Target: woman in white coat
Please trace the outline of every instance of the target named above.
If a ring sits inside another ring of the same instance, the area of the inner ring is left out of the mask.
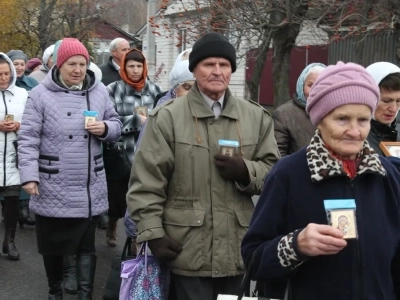
[[[19,173],[17,167],[16,144],[13,143],[17,140],[17,133],[20,127],[21,121],[28,95],[28,93],[25,89],[17,87],[15,84],[17,76],[15,68],[8,56],[0,52],[0,91],[1,95],[0,106],[0,196],[4,196],[4,212],[5,234],[2,246],[2,252],[8,255],[8,259],[14,260],[18,260],[20,256],[14,241],[19,214],[19,197],[21,189]]]

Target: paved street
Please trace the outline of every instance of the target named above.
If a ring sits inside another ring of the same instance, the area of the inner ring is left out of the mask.
[[[47,300],[47,293],[48,291],[45,272],[41,256],[37,253],[35,227],[26,225],[24,229],[17,228],[16,243],[21,255],[21,260],[17,261],[10,261],[1,256],[0,260],[0,300]],[[116,255],[121,253],[125,237],[122,220],[121,218],[118,229],[119,245],[115,248],[111,248],[106,245],[105,240],[105,230],[97,230],[96,237],[97,259],[97,266],[95,280],[95,285],[94,300],[101,300],[110,268],[112,258]],[[65,295],[63,300],[72,300],[77,299],[77,296],[69,295]],[[4,224],[0,224],[0,236],[2,241],[4,234]]]
[[[21,260],[17,261],[10,261],[0,256],[0,300],[46,300],[48,291],[45,272],[43,264],[42,257],[37,253],[35,227],[33,226],[26,226],[22,229],[18,228],[16,235],[16,243],[21,255]],[[94,300],[102,300],[103,293],[108,275],[110,270],[111,261],[114,256],[121,253],[125,238],[125,234],[123,226],[123,220],[121,219],[118,225],[118,232],[119,242],[117,248],[111,248],[106,245],[105,240],[105,230],[97,230],[96,237],[97,259],[97,266],[95,280]],[[0,243],[4,236],[4,224],[0,223]],[[64,300],[72,300],[77,299],[77,296],[64,294]],[[256,203],[259,197],[255,196],[252,200]]]

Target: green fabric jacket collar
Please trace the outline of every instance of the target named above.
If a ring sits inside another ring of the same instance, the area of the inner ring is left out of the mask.
[[[197,119],[214,117],[213,111],[208,107],[206,102],[200,92],[196,82],[196,84],[189,92],[187,96],[187,101],[188,99],[190,109],[193,116],[199,118]],[[225,92],[224,107],[222,111],[220,116],[238,120],[239,117],[238,112],[236,107],[239,100],[232,96],[232,95],[228,87]]]

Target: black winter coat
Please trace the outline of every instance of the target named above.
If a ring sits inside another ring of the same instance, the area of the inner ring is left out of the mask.
[[[367,139],[371,147],[380,155],[384,155],[382,151],[379,146],[381,141],[389,142],[393,142],[400,141],[400,125],[396,123],[396,120],[389,126],[379,122],[375,120],[371,120],[371,129]]]
[[[114,66],[112,61],[112,57],[110,56],[107,63],[104,64],[100,66],[99,67],[102,72],[102,81],[105,86],[108,86],[109,84],[119,80],[121,80],[121,78],[118,70],[116,70]]]

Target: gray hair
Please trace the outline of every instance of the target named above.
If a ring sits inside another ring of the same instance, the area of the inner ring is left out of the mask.
[[[323,67],[319,65],[315,65],[317,66],[314,66],[309,70],[308,71],[306,74],[304,78],[306,79],[304,80],[306,80],[308,76],[312,73],[319,73],[325,69],[327,67]]]
[[[115,38],[115,39],[111,41],[109,48],[110,55],[111,54],[113,49],[114,50],[117,48],[118,44],[124,41],[128,41],[126,39],[120,38]]]

